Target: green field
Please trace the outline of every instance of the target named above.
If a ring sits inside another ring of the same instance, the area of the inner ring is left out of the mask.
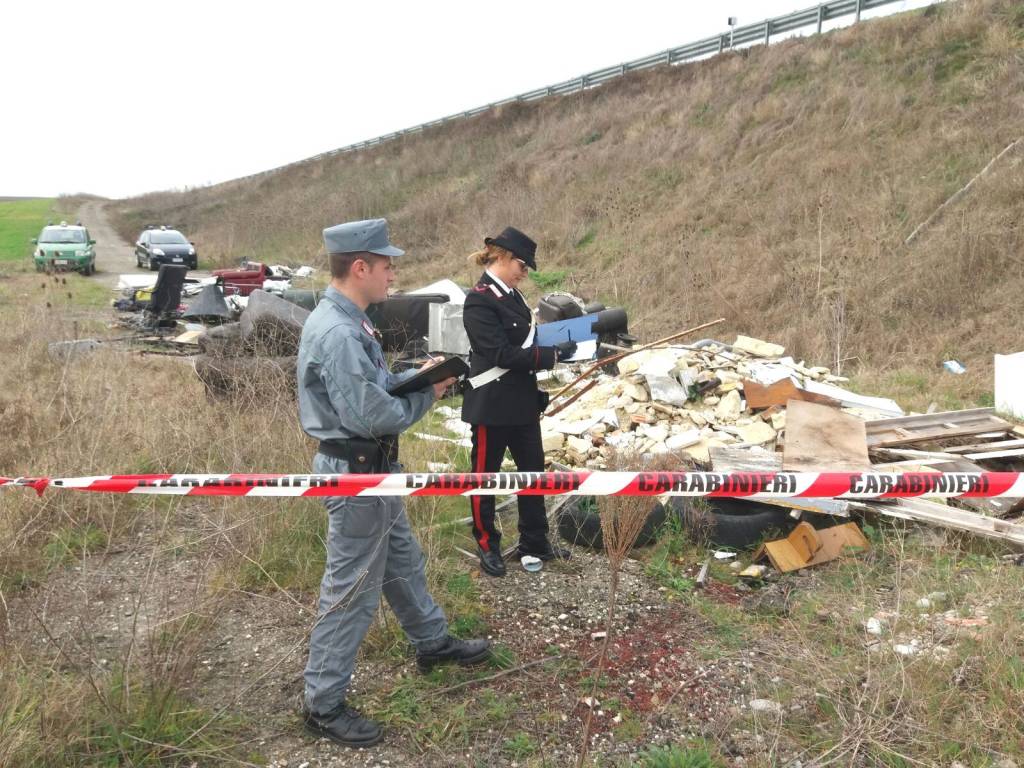
[[[31,239],[37,236],[47,220],[59,218],[60,214],[55,211],[57,200],[53,198],[38,198],[19,200],[0,200],[0,262],[28,260],[32,250]]]

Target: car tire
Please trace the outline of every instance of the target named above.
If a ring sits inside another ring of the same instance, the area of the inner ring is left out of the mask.
[[[154,258],[150,258],[148,267],[150,271],[159,271],[159,264]]]
[[[557,525],[560,536],[569,543],[594,549],[603,549],[603,534],[600,515],[594,497],[572,497],[558,512]],[[666,518],[666,511],[662,503],[654,502],[647,519],[633,547],[648,546],[656,541],[661,528]]]
[[[754,501],[732,498],[717,498],[693,499],[686,497],[672,497],[668,503],[684,528],[694,540],[720,547],[742,550],[753,548],[771,537],[787,535],[798,523],[790,517],[788,509]]]

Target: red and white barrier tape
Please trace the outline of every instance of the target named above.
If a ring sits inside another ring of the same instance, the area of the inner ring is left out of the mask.
[[[923,496],[989,498],[999,497],[1024,498],[1024,472],[816,473],[812,472],[736,473],[694,472],[631,472],[573,471],[559,472],[355,474],[233,474],[199,475],[180,474],[116,475],[69,478],[0,478],[0,487],[29,487],[41,494],[48,487],[97,492],[205,496],[321,497],[332,496],[414,496],[533,495],[743,497],[764,499],[807,498],[875,499]]]

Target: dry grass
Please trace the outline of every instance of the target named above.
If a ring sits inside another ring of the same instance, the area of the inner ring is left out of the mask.
[[[41,500],[26,492],[6,490],[0,503],[0,765],[179,764],[247,763],[254,726],[238,718],[260,677],[211,696],[201,684],[210,671],[197,668],[241,597],[253,596],[300,616],[298,628],[274,648],[271,670],[299,668],[323,567],[323,505],[313,500],[182,499],[48,491]],[[16,271],[0,279],[0,346],[6,363],[0,370],[0,413],[5,439],[0,445],[0,463],[6,476],[33,475],[63,477],[108,473],[264,471],[307,472],[314,447],[298,426],[293,386],[277,374],[236,391],[231,399],[209,397],[188,360],[140,354],[117,342],[77,359],[53,360],[46,344],[68,338],[124,335],[104,327],[109,314],[79,306],[90,285],[74,276],[62,281]],[[447,588],[451,574],[444,567],[452,528],[438,525],[465,514],[463,507],[443,499],[421,499],[409,504],[414,525],[422,529],[434,590],[445,605],[471,617],[475,609],[464,590]],[[403,448],[412,466],[455,460],[449,446],[412,440]],[[368,653],[385,655],[405,648],[393,623],[381,622],[371,634]]]
[[[737,331],[777,339],[797,355],[830,365],[846,357],[844,372],[935,366],[951,356],[990,374],[992,352],[1015,350],[1020,342],[1006,314],[1018,298],[1024,264],[1020,257],[1024,152],[1013,152],[909,249],[902,240],[1020,132],[1023,42],[1020,4],[1009,0],[967,0],[881,20],[820,37],[786,42],[696,64],[647,71],[582,94],[513,106],[366,151],[296,166],[273,176],[180,193],[157,193],[119,203],[117,217],[125,234],[154,216],[187,228],[211,258],[226,263],[244,256],[307,264],[320,258],[320,228],[347,218],[387,215],[397,241],[409,249],[402,279],[409,287],[446,275],[467,283],[475,278],[464,259],[484,234],[512,222],[537,237],[543,270],[567,270],[566,285],[630,309],[631,326],[648,338],[721,313],[730,320],[721,337]]]
[[[298,732],[291,712],[322,567],[323,508],[315,501],[146,498],[50,491],[42,498],[8,489],[0,502],[0,764],[13,766],[119,764],[244,764],[260,761],[251,739]],[[776,724],[728,711],[703,735],[724,753],[742,728],[767,737],[767,747],[748,751],[748,765],[771,765],[780,754],[864,764],[941,764],[955,756],[980,765],[994,753],[1018,755],[1024,649],[1019,646],[1021,571],[953,540],[916,542],[876,536],[873,556],[819,569],[812,579],[798,579],[790,613],[780,617],[691,594],[693,576],[682,568],[707,556],[671,535],[652,554],[648,573],[666,585],[668,599],[689,601],[717,631],[694,647],[716,659],[760,653],[749,691],[800,706]],[[229,401],[208,399],[190,366],[175,359],[139,356],[114,348],[64,363],[48,359],[46,343],[74,335],[103,334],[103,315],[77,306],[78,281],[59,284],[26,273],[0,279],[0,346],[6,357],[0,373],[1,465],[5,475],[113,472],[263,470],[306,471],[312,446],[298,429],[291,392],[267,390]],[[463,634],[487,631],[488,604],[452,550],[465,528],[447,524],[467,513],[464,499],[410,498],[410,516],[427,554],[430,584]],[[497,738],[459,725],[484,688],[453,699],[436,696],[436,689],[465,678],[409,680],[399,677],[369,692],[371,702],[401,734],[428,720],[432,757]],[[992,621],[975,638],[958,629],[944,658],[894,656],[866,650],[860,622],[876,610],[899,608],[893,639],[920,632],[912,601],[935,590],[950,594],[949,607],[969,616],[982,605]],[[529,677],[513,693],[488,686],[485,698],[510,737],[493,748],[513,756],[547,743],[526,705]],[[407,665],[407,647],[394,620],[382,613],[364,648],[368,664],[384,671]],[[255,631],[265,659],[256,673],[213,679],[206,661],[233,636],[230,653],[252,653],[241,638]],[[647,500],[610,499],[602,512],[613,565],[639,516],[631,505]],[[423,469],[429,461],[467,467],[464,449],[408,438],[401,449],[409,468]],[[555,691],[567,682],[568,708],[602,676],[576,681],[569,656],[554,666],[530,669]],[[958,388],[936,395],[936,379],[902,369],[898,378],[879,373],[878,383],[923,398],[957,398]],[[686,703],[687,680],[672,680],[666,711]],[[278,719],[253,718],[252,699],[268,696]],[[641,739],[644,725],[627,723],[625,733]]]
[[[816,765],[875,765],[906,766],[948,764],[956,759],[967,765],[997,765],[1008,756],[1019,758],[1024,749],[1024,646],[1015,625],[1023,618],[1018,604],[1008,596],[1024,587],[1024,570],[1001,565],[986,552],[976,554],[963,550],[943,535],[906,537],[898,529],[873,535],[874,549],[868,557],[852,559],[817,575],[807,586],[792,595],[786,616],[772,618],[768,642],[762,646],[769,661],[751,695],[783,702],[782,715],[755,715],[751,727],[788,754],[796,748]],[[865,621],[872,616],[883,616],[883,632],[878,637],[865,633]],[[927,608],[917,605],[920,599],[939,592],[946,596]],[[916,652],[908,657],[893,650],[896,645],[916,645]],[[981,625],[970,625],[983,616]]]

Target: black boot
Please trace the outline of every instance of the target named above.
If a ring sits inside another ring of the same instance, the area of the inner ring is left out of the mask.
[[[477,549],[481,569],[490,576],[498,577],[502,577],[506,575],[506,565],[500,553],[491,549],[485,550],[478,545]]]
[[[310,733],[318,737],[324,737],[336,743],[349,747],[360,748],[372,746],[381,741],[383,734],[380,725],[362,716],[359,712],[343,703],[327,714],[321,715],[306,711],[304,715],[304,727]]]
[[[437,650],[427,653],[417,653],[417,664],[420,671],[426,673],[436,666],[448,663],[456,663],[461,666],[472,666],[485,662],[490,656],[490,641],[486,639],[461,640],[449,635],[445,644]]]
[[[571,556],[571,551],[558,545],[553,545],[546,539],[532,546],[528,546],[520,543],[517,548],[517,556],[521,557],[525,555],[529,555],[537,558],[543,561],[548,561],[556,559],[563,560],[569,560]]]

